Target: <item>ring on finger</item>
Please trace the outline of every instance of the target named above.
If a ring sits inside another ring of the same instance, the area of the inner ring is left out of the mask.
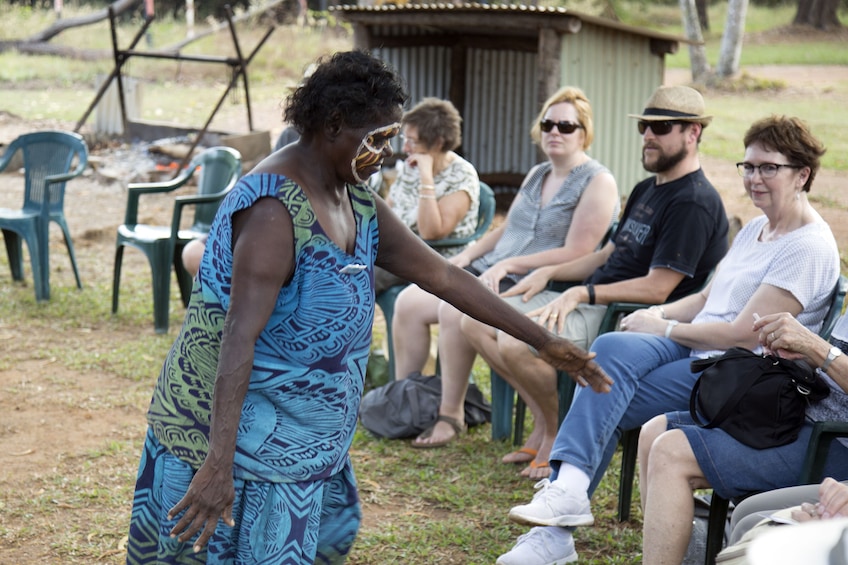
[[[770,342],[775,340],[775,336],[774,332],[771,332],[769,335]]]

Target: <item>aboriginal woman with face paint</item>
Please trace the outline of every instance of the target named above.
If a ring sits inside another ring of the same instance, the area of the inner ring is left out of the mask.
[[[489,294],[475,277],[445,261],[402,223],[384,201],[367,188],[366,181],[392,153],[389,142],[399,131],[405,92],[395,72],[363,51],[337,53],[321,61],[314,73],[287,98],[285,119],[300,131],[300,140],[270,155],[239,181],[222,203],[211,228],[182,328],[164,363],[149,407],[147,432],[138,473],[129,534],[127,563],[294,564],[343,564],[359,529],[361,510],[348,452],[354,435],[370,346],[374,309],[374,268],[376,264],[427,289],[464,311],[531,344],[551,364],[583,377],[598,392],[609,389],[609,380],[584,351],[559,338]]]

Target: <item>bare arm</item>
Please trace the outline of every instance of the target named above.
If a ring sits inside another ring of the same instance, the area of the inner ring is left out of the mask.
[[[806,360],[814,367],[822,366],[831,347],[829,343],[799,323],[795,317],[789,312],[780,313],[763,316],[753,324],[753,330],[761,344],[783,357],[796,359],[801,358]],[[827,369],[827,374],[848,394],[848,355],[843,354],[836,358]]]
[[[502,330],[534,347],[547,362],[557,368],[571,372],[585,384],[600,392],[609,390],[611,381],[592,360],[593,356],[565,340],[555,336],[513,308],[487,289],[476,277],[446,261],[410,232],[395,218],[384,202],[377,201],[378,217],[381,228],[381,240],[378,259],[378,265],[399,276],[418,284],[422,289],[439,297],[475,319]]]
[[[420,236],[426,240],[433,240],[445,238],[453,232],[461,219],[467,214],[471,204],[471,199],[468,193],[464,191],[458,191],[438,199],[422,197],[419,201],[417,226]]]
[[[802,311],[802,306],[790,292],[768,284],[761,284],[735,319],[730,322],[714,322],[694,324],[686,322],[680,323],[672,328],[670,336],[674,341],[693,349],[711,350],[710,349],[724,350],[737,346],[753,349],[758,346],[758,336],[751,328],[751,324],[754,319],[754,314],[765,315],[784,311],[796,315]],[[669,321],[650,316],[642,319],[638,328],[627,324],[627,331],[640,331],[657,335],[665,335],[669,327]]]
[[[507,258],[492,266],[486,274],[496,284],[507,274],[523,275],[534,269],[550,265],[559,265],[592,253],[598,246],[607,231],[619,198],[616,184],[612,175],[604,173],[595,176],[585,190],[575,210],[572,222],[562,246],[537,253]]]
[[[224,325],[212,406],[208,455],[193,479],[185,496],[169,512],[169,518],[186,511],[172,531],[183,543],[202,529],[194,550],[204,546],[214,532],[219,516],[232,527],[232,506],[234,495],[232,468],[242,404],[248,388],[253,362],[255,343],[270,317],[281,288],[291,275],[293,268],[293,234],[290,216],[283,205],[275,199],[263,198],[251,207],[234,215],[233,245],[234,259],[230,305]]]

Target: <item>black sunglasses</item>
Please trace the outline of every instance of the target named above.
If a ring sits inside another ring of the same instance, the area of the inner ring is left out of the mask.
[[[674,120],[660,121],[648,121],[640,120],[637,125],[640,136],[644,134],[649,127],[655,136],[660,136],[666,135],[671,132],[675,124],[682,124],[683,122]]]
[[[574,132],[578,129],[583,129],[582,125],[568,121],[541,120],[539,125],[542,132],[548,133],[552,131],[555,126],[560,134],[570,134]]]

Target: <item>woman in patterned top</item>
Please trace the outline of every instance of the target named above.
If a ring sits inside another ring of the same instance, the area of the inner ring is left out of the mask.
[[[402,222],[423,239],[465,238],[473,234],[477,226],[480,188],[478,174],[473,165],[453,151],[461,145],[461,117],[455,107],[449,101],[426,97],[401,119],[402,128],[403,150],[407,155],[400,173],[390,188],[387,201]],[[409,282],[378,268],[375,274],[375,293],[379,294],[391,286]],[[446,257],[453,256],[466,249],[467,245],[437,248],[440,254]]]
[[[333,54],[288,99],[284,118],[302,134],[300,140],[269,156],[239,182],[222,202],[209,234],[183,325],[163,365],[148,412],[148,431],[142,454],[131,517],[127,563],[294,564],[343,563],[359,527],[361,512],[349,456],[370,348],[374,308],[373,275],[375,264],[413,281],[465,311],[534,345],[551,364],[573,371],[598,391],[609,391],[609,381],[584,351],[549,333],[486,293],[476,278],[445,261],[405,227],[365,183],[391,154],[390,141],[397,133],[406,95],[396,74],[372,56],[357,51]]]

